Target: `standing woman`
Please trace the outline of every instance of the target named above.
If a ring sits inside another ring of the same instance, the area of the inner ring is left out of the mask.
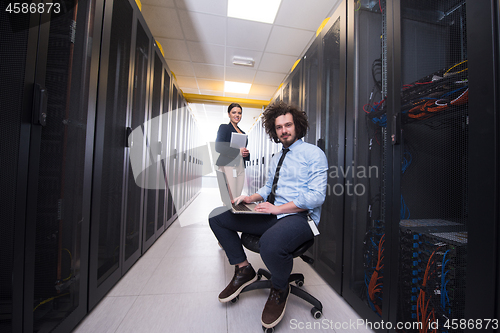
[[[230,146],[231,136],[233,132],[245,134],[238,126],[238,124],[241,120],[242,116],[242,107],[236,103],[231,103],[228,108],[228,115],[230,120],[230,124],[221,124],[218,130],[215,146],[216,151],[220,154],[215,164],[219,167],[219,170],[224,172],[228,181],[229,186],[232,192],[233,198],[240,196],[243,189],[245,177],[245,161],[250,161],[250,155],[248,149],[244,148],[231,148]]]

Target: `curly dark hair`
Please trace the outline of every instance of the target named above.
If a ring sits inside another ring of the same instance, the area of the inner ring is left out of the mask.
[[[282,101],[280,101],[269,105],[266,109],[263,114],[263,126],[266,132],[275,143],[279,143],[280,142],[276,132],[275,125],[275,121],[277,117],[284,115],[288,113],[292,114],[297,137],[298,140],[305,136],[309,127],[307,116],[305,112],[300,110],[299,108],[293,105],[288,105]]]

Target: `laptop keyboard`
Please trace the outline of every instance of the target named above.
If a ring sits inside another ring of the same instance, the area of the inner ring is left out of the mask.
[[[251,209],[250,209],[244,205],[240,203],[241,204],[235,205],[233,203],[233,208],[237,211],[251,211]]]

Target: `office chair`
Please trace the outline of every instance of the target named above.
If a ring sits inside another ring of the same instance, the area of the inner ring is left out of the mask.
[[[291,289],[290,292],[295,295],[306,301],[312,305],[311,314],[315,319],[319,319],[322,315],[322,305],[320,301],[299,287],[302,287],[304,283],[304,275],[300,273],[292,273],[289,278],[289,283],[295,282],[296,285],[290,285]],[[267,289],[272,287],[271,278],[271,274],[268,270],[260,268],[257,273],[258,280],[247,286],[242,290],[240,294],[248,291],[260,289]],[[249,250],[260,254],[259,242],[260,236],[252,235],[252,234],[242,233],[241,238],[243,246]],[[299,257],[307,263],[312,264],[315,260],[303,254],[314,244],[314,239],[311,239],[298,247],[298,248],[292,252],[293,258]],[[262,327],[265,333],[270,333],[274,332],[274,327],[268,328]],[[234,303],[239,300],[239,295],[230,302]],[[267,280],[261,280],[263,275]]]

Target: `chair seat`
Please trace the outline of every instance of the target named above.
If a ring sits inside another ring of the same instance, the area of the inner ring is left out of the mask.
[[[242,233],[241,238],[242,243],[244,247],[253,252],[260,253],[260,249],[259,244],[260,236],[246,233]],[[302,255],[313,245],[315,239],[311,239],[301,245],[296,249],[292,252],[293,258],[298,257]]]

